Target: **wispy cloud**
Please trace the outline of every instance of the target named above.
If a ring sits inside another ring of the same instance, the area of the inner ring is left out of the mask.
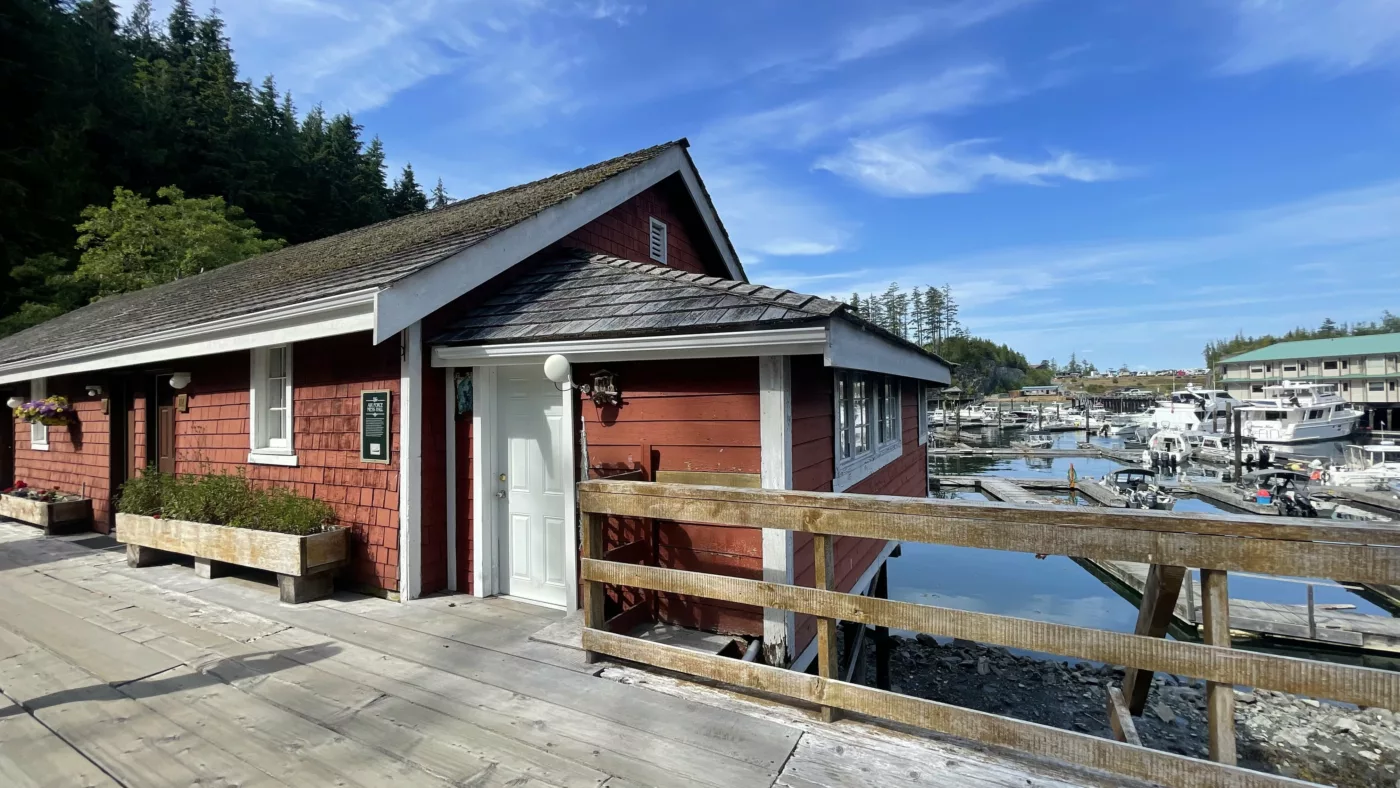
[[[1324,73],[1335,74],[1400,62],[1400,6],[1393,0],[1300,0],[1294,3],[1283,0],[1234,0],[1230,8],[1233,18],[1231,51],[1219,68],[1225,74],[1250,73],[1289,63],[1309,65]]]
[[[1044,186],[1066,181],[1091,182],[1119,179],[1131,174],[1130,170],[1108,161],[1086,158],[1070,152],[1060,152],[1038,161],[1017,160],[986,150],[992,140],[972,139],[940,145],[932,143],[917,130],[904,130],[877,137],[852,140],[842,153],[820,158],[816,166],[852,180],[870,190],[893,196],[918,196],[973,192],[988,182]]]
[[[708,162],[703,155],[697,155],[706,185],[744,262],[756,263],[770,257],[808,256],[829,254],[845,247],[850,241],[854,227],[828,206],[813,199],[807,191],[781,182],[770,169],[758,164],[737,164],[720,161]]]
[[[1035,0],[963,0],[962,2],[946,3],[911,13],[900,14],[880,19],[857,29],[842,41],[836,51],[835,59],[838,63],[862,59],[880,54],[927,35],[935,33],[952,33],[975,26],[1029,4]]]
[[[729,150],[742,149],[765,145],[784,147],[803,147],[822,139],[873,129],[934,115],[951,114],[1012,95],[1012,90],[1005,83],[1002,69],[994,63],[980,62],[949,67],[929,76],[909,79],[881,89],[851,88],[828,91],[818,96],[752,112],[723,118],[702,131],[697,138],[707,144]]]

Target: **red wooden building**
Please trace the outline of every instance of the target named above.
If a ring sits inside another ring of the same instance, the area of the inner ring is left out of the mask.
[[[770,488],[921,496],[927,493],[925,387],[947,385],[950,371],[941,359],[854,316],[841,303],[749,283],[682,140],[553,177],[272,253],[152,289],[102,300],[0,341],[0,397],[65,394],[76,405],[78,423],[62,428],[18,423],[0,439],[0,475],[92,496],[98,531],[110,530],[115,490],[150,464],[178,474],[232,470],[330,502],[352,534],[352,560],[343,580],[352,587],[409,599],[440,591],[503,594],[572,610],[578,603],[575,480],[611,476]],[[814,570],[810,538],[785,531],[660,522],[618,522],[611,531],[612,549],[642,562],[810,585]],[[816,626],[786,614],[658,595],[622,595],[609,605],[621,625],[652,619],[763,639],[770,662],[802,663]],[[836,544],[840,590],[867,588],[894,545],[853,539]],[[388,456],[367,456],[362,445],[361,393],[389,392]],[[545,378],[543,362],[556,354],[568,362],[564,385]]]

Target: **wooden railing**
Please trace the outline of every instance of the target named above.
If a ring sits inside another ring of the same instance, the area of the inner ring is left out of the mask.
[[[584,516],[582,579],[585,583],[583,646],[588,653],[632,661],[817,704],[827,720],[843,710],[1172,786],[1298,786],[1306,783],[1234,767],[1234,685],[1243,685],[1400,710],[1400,673],[1230,649],[1227,572],[1237,571],[1391,584],[1400,583],[1400,529],[1379,524],[988,503],[630,482],[591,481],[579,484],[580,511]],[[1129,634],[833,592],[832,542],[838,535],[1152,564],[1136,632]],[[1107,713],[1120,742],[838,681],[835,629],[838,620],[897,628],[1130,667],[1122,689],[1111,688]],[[793,611],[818,617],[817,676],[697,652],[607,632],[603,610],[606,584]],[[610,515],[809,532],[815,539],[816,587],[803,587],[603,560],[605,526]],[[1140,712],[1154,670],[1206,679],[1211,762],[1137,746],[1129,710]],[[1201,567],[1205,644],[1163,639],[1186,567]]]

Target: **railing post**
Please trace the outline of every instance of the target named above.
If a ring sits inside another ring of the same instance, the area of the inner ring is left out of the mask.
[[[583,625],[585,629],[603,629],[605,625],[604,612],[604,587],[602,583],[585,579],[583,593]],[[604,555],[604,532],[605,516],[597,513],[587,512],[583,516],[582,552],[584,557],[594,559],[602,559]],[[596,652],[585,651],[585,663],[592,664],[598,662],[599,656]]]
[[[817,621],[817,650],[816,657],[819,677],[829,680],[837,680],[839,667],[836,637],[836,620],[828,617],[819,617]],[[815,571],[815,587],[822,590],[834,590],[834,537],[824,534],[814,534]],[[840,711],[834,707],[822,706],[822,719],[827,722],[835,721],[840,715]]]
[[[1207,681],[1208,737],[1209,755],[1212,760],[1229,765],[1236,765],[1235,723],[1234,719],[1235,701],[1233,685]],[[1227,648],[1231,646],[1229,613],[1228,576],[1225,570],[1201,568],[1204,623],[1203,641],[1208,645]]]
[[[1165,636],[1171,623],[1183,579],[1187,572],[1185,567],[1159,564],[1151,564],[1145,583],[1134,633],[1142,636],[1158,638]],[[1141,716],[1151,687],[1154,671],[1125,666],[1126,671],[1122,686],[1127,708],[1132,716]]]

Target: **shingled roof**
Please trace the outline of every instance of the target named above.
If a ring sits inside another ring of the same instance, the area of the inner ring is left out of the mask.
[[[822,320],[842,312],[845,305],[824,298],[654,265],[578,250],[566,250],[555,258],[538,264],[430,341],[436,344],[482,344],[541,341],[552,339],[582,339],[675,333],[695,333],[795,326]]]
[[[299,304],[311,300],[381,288],[474,245],[495,234],[687,142],[682,140],[651,147],[572,171],[462,201],[440,209],[418,213],[272,252],[172,283],[101,300],[0,341],[0,365]]]

